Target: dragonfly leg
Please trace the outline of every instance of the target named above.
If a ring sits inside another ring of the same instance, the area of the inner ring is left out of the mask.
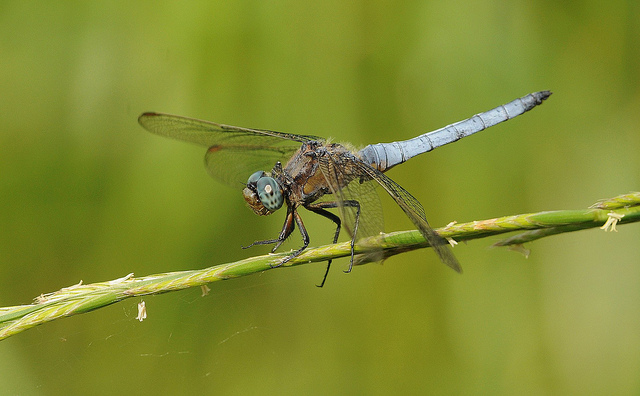
[[[303,246],[295,251],[276,266],[280,266],[283,264],[296,257],[304,250],[308,247],[310,241],[309,236],[303,223],[302,220],[297,211],[294,210],[292,213],[303,239]]]
[[[247,246],[243,246],[243,250],[257,245],[263,245],[276,244],[272,250],[273,252],[288,238],[295,228],[294,215],[295,210],[289,209],[287,213],[283,227],[277,239],[265,240],[256,241]]]
[[[279,267],[285,263],[299,255],[304,250],[309,246],[309,236],[303,223],[301,218],[293,206],[293,205],[288,207],[287,215],[281,232],[277,239],[258,241],[253,242],[252,244],[244,248],[248,248],[252,246],[259,245],[275,244],[275,245],[271,252],[275,252],[281,245],[291,234],[294,231],[296,223],[303,237],[303,246],[288,256],[283,260],[277,264],[270,267],[274,268]]]
[[[303,238],[303,246],[298,249],[292,253],[283,260],[277,264],[270,267],[276,268],[281,266],[302,253],[308,246],[310,241],[309,236],[303,223],[301,218],[297,212],[298,211],[292,210],[292,217],[295,221],[295,224],[297,224]],[[295,227],[291,226],[290,230],[286,236],[282,240],[278,241],[276,246],[273,251],[290,235],[294,228]]]
[[[309,210],[326,218],[330,220],[336,224],[336,229],[333,240],[334,245],[337,241],[340,233],[341,227],[341,222],[340,218],[336,215],[324,209],[325,207],[330,208],[335,208],[336,206],[334,202],[324,202],[316,204],[311,204],[305,207]],[[326,270],[322,281],[320,285],[315,285],[322,288],[326,281],[332,261],[332,259],[328,260]]]
[[[351,272],[353,266],[354,254],[354,246],[357,234],[359,223],[361,208],[359,202],[354,200],[348,200],[343,202],[344,206],[356,207],[356,213],[353,233],[350,246],[351,250],[351,255],[350,262],[348,270],[343,272],[347,273]]]
[[[334,238],[333,243],[336,243],[338,238],[341,227],[341,222],[338,216],[325,210],[327,208],[338,208],[339,204],[336,202],[322,202],[312,205],[308,205],[307,209],[326,217],[333,221],[337,224],[336,232]],[[360,203],[355,200],[346,200],[342,202],[342,206],[352,207],[356,207],[356,212],[354,228],[351,240],[350,247],[351,253],[349,269],[343,272],[347,273],[351,272],[353,266],[354,254],[354,247],[358,228],[360,213]],[[322,283],[319,287],[323,286],[327,276],[332,260],[329,259],[326,272]],[[322,209],[324,213],[319,212],[318,209]]]

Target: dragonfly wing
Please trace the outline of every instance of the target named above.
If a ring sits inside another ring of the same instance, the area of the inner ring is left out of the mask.
[[[292,134],[274,131],[247,128],[227,125],[191,118],[161,113],[143,113],[138,119],[139,123],[150,132],[163,136],[201,145],[208,147],[216,145],[222,145],[234,143],[245,143],[255,141],[254,139],[259,136],[262,145],[276,145],[283,140],[295,141],[300,143],[313,140],[323,140],[314,136]]]
[[[167,137],[208,147],[205,162],[210,174],[215,178],[235,187],[239,184],[244,184],[249,175],[258,170],[270,170],[274,165],[276,161],[283,161],[287,159],[298,149],[301,143],[313,140],[323,140],[314,136],[289,134],[280,132],[231,126],[192,118],[160,113],[144,113],[138,119],[140,124],[150,132]]]
[[[462,272],[461,266],[451,250],[447,241],[432,229],[426,219],[423,207],[415,197],[394,181],[381,172],[358,160],[358,165],[361,171],[382,186],[402,209],[409,218],[419,230],[444,263],[458,272]]]
[[[376,190],[376,184],[371,182],[359,169],[356,163],[360,161],[350,153],[335,153],[328,156],[319,157],[320,169],[328,183],[332,194],[324,196],[322,200],[336,201],[344,227],[350,235],[354,237],[354,227],[357,214],[357,208],[343,205],[345,201],[357,201],[360,205],[360,212],[358,228],[356,238],[359,239],[363,237],[375,235],[383,231],[383,219],[381,202]]]
[[[245,187],[248,177],[256,171],[271,171],[277,161],[286,162],[299,148],[299,146],[285,146],[279,147],[273,146],[255,147],[239,145],[223,145],[219,146],[213,146],[208,149],[205,158],[205,164],[209,173],[213,178],[233,187]]]

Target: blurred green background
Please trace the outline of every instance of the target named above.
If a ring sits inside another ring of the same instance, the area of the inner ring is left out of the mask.
[[[388,173],[423,202],[432,226],[535,211],[584,208],[598,200],[640,188],[640,5],[634,1],[475,1],[471,2],[391,1],[64,2],[0,1],[0,306],[30,303],[35,296],[77,283],[111,280],[133,272],[138,276],[215,265],[266,252],[265,247],[242,251],[240,245],[278,235],[284,214],[259,218],[247,209],[239,193],[211,179],[203,167],[204,149],[149,134],[135,120],[142,111],[161,111],[230,124],[331,137],[359,145],[414,137],[537,90],[550,89],[555,94],[542,106],[514,120],[415,159]],[[440,263],[432,251],[413,252],[343,274],[347,261],[338,259],[324,289],[314,287],[322,278],[324,263],[284,269],[213,285],[206,299],[198,289],[145,298],[150,316],[143,324],[135,320],[137,299],[41,326],[0,342],[0,394],[106,394],[129,391],[141,394],[418,394],[640,394],[640,226],[628,224],[612,234],[593,229],[530,243],[530,259],[506,250],[487,248],[499,238],[474,241],[454,248],[465,271],[462,277]],[[324,219],[302,212],[315,246],[330,242],[333,227]],[[411,224],[393,203],[384,197],[386,231],[409,229]],[[296,233],[284,248],[298,246]]]

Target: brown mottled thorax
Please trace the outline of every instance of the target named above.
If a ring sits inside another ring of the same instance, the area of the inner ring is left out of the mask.
[[[326,144],[323,142],[313,141],[304,144],[292,157],[284,167],[284,172],[290,179],[286,181],[290,188],[290,201],[299,204],[314,202],[322,196],[326,194],[331,194],[331,190],[321,168],[321,163],[335,164],[338,159],[347,156],[352,156],[352,153],[342,145],[335,143],[330,143]],[[326,166],[324,172],[331,172],[337,176],[341,188],[345,186],[351,179],[345,180],[343,172],[334,172]],[[323,157],[331,157],[324,159],[329,159],[323,161]]]

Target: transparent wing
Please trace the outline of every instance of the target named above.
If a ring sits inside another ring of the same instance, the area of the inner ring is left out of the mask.
[[[234,145],[232,146],[213,146],[208,149],[205,155],[205,165],[210,175],[214,178],[234,188],[245,187],[248,177],[256,171],[271,171],[277,161],[285,163],[299,148],[299,146],[267,147],[246,147]]]
[[[276,161],[283,161],[287,159],[300,147],[300,143],[322,139],[314,136],[290,134],[280,132],[232,126],[180,116],[158,113],[144,113],[138,119],[139,123],[150,132],[167,137],[208,147],[205,162],[210,174],[215,178],[234,187],[244,184],[249,175],[256,171],[261,170],[270,171]]]
[[[361,171],[357,163],[361,162],[341,146],[342,151],[332,152],[328,155],[319,157],[320,169],[327,181],[332,194],[323,196],[323,201],[336,201],[345,230],[353,237],[357,211],[357,207],[345,206],[345,201],[357,201],[360,205],[360,215],[356,239],[377,234],[383,231],[383,218],[381,202],[376,190],[376,183],[371,182],[367,175]]]
[[[376,190],[377,184],[370,181],[366,181],[362,182],[358,179],[351,182],[339,191],[340,201],[353,199],[359,201],[361,206],[361,211],[357,236],[358,239],[365,237],[377,235],[384,231],[384,220],[382,207],[379,195]],[[340,206],[344,210],[343,214],[348,232],[352,235],[355,222],[356,211],[350,207]]]
[[[415,197],[394,181],[379,171],[358,160],[356,164],[360,171],[375,181],[383,187],[402,209],[409,218],[419,230],[444,263],[458,272],[462,271],[461,266],[452,252],[447,241],[436,233],[430,226],[426,219],[423,207]]]

